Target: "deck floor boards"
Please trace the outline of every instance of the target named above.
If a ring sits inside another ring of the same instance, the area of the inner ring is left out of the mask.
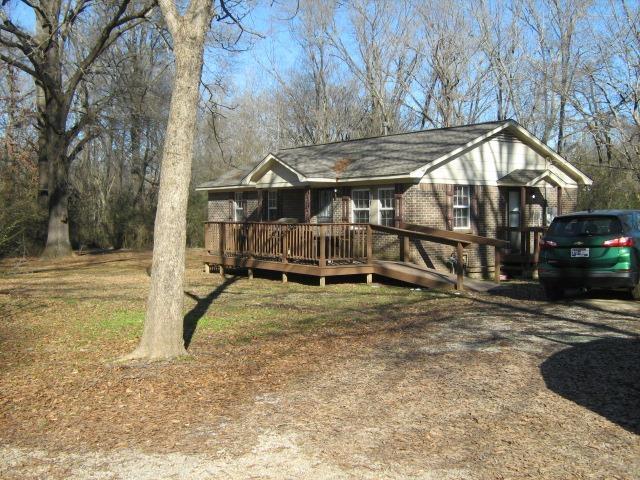
[[[370,264],[329,265],[322,267],[315,265],[296,263],[289,263],[251,258],[229,257],[221,257],[217,255],[204,255],[204,263],[217,264],[222,264],[226,267],[261,269],[289,273],[296,273],[320,277],[343,275],[360,275],[373,273],[378,276],[396,280],[427,288],[454,289],[456,285],[456,275],[407,262],[375,260]],[[494,282],[464,278],[464,289],[472,291],[485,292],[497,286]]]

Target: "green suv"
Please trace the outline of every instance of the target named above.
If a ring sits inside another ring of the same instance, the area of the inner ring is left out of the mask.
[[[540,256],[538,268],[540,282],[544,287],[547,298],[554,300],[562,297],[566,288],[627,289],[635,300],[640,299],[640,211],[620,210],[595,210],[562,215],[555,218],[540,243]]]

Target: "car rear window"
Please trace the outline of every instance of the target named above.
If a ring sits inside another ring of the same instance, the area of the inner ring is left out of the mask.
[[[617,217],[607,216],[593,216],[591,217],[582,216],[578,217],[570,217],[556,218],[552,223],[549,229],[548,235],[572,237],[575,236],[601,236],[621,234],[623,232],[621,223]]]

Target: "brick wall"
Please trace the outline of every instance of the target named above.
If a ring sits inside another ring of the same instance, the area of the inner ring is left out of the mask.
[[[410,187],[404,194],[404,222],[424,225],[445,230],[451,229],[452,187],[441,184],[418,184]],[[471,186],[470,228],[461,232],[496,238],[498,226],[502,224],[503,200],[497,187],[483,186]],[[451,268],[449,260],[455,253],[455,247],[421,240],[412,240],[408,254],[410,261],[433,268],[447,270]],[[494,248],[478,245],[471,245],[465,249],[465,260],[468,274],[472,276],[488,276],[492,274],[494,262]]]

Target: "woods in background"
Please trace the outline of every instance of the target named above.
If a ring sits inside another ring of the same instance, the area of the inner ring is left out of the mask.
[[[203,78],[192,184],[208,180],[232,166],[245,166],[277,148],[509,118],[516,120],[595,178],[593,189],[581,193],[580,206],[640,208],[640,4],[626,0],[489,0],[445,2],[432,0],[359,0],[341,1],[304,0],[270,5],[237,2],[257,19],[252,27],[267,38],[247,33],[236,43],[238,33],[214,21]],[[163,143],[174,68],[170,37],[159,13],[144,1],[68,2],[41,2],[60,7],[48,16],[38,13],[32,29],[19,19],[19,12],[41,3],[11,0],[0,9],[0,254],[39,254],[44,249],[50,228],[56,182],[66,171],[67,221],[73,246],[144,248],[151,246]],[[189,203],[187,244],[194,246],[200,243],[205,204],[203,196],[192,192]],[[42,45],[43,31],[53,28],[50,16],[59,24],[46,37],[60,60],[59,81],[45,74],[46,59],[33,56]],[[42,98],[66,100],[66,118],[43,107]],[[43,183],[43,151],[61,167]],[[269,37],[267,17],[286,31],[285,40]],[[120,19],[100,41],[114,17]],[[38,203],[43,191],[47,191],[47,201]]]

